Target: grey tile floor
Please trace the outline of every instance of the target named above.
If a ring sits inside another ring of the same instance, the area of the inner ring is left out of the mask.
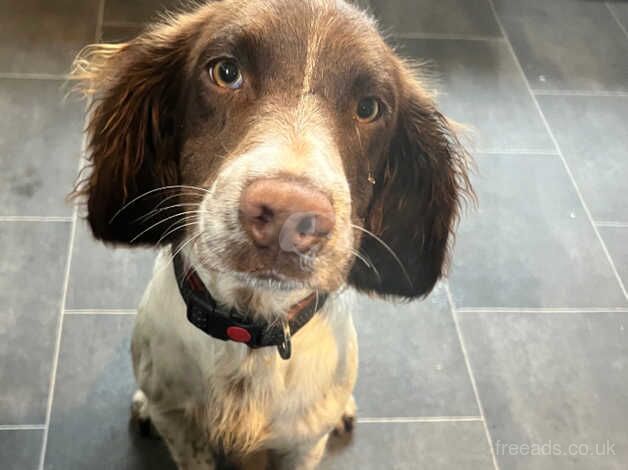
[[[356,319],[362,348],[357,396],[361,420],[349,446],[332,445],[322,467],[326,469],[627,469],[628,461],[628,175],[628,3],[580,0],[370,0],[370,6],[403,54],[429,61],[430,87],[437,89],[442,108],[452,117],[474,128],[473,147],[479,169],[473,180],[480,198],[480,209],[468,211],[461,224],[450,277],[424,302],[398,305],[363,299]],[[128,406],[133,387],[128,349],[134,309],[150,274],[153,253],[106,249],[92,241],[82,222],[63,200],[77,167],[81,148],[82,109],[79,103],[64,100],[63,76],[80,47],[99,38],[121,41],[137,33],[159,8],[177,5],[175,0],[0,0],[0,409],[0,469],[60,469],[173,469],[161,442],[137,438],[128,425]]]

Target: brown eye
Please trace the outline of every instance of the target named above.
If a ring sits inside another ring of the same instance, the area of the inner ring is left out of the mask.
[[[365,123],[371,122],[377,119],[380,115],[380,106],[379,102],[376,98],[371,97],[367,98],[364,98],[359,101],[357,105],[356,112],[356,117],[358,121]]]
[[[241,87],[243,83],[243,78],[238,65],[233,59],[221,59],[211,64],[209,71],[211,80],[219,87],[233,89],[237,89]]]

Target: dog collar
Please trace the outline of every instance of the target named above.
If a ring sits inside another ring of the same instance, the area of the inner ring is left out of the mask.
[[[327,294],[312,294],[302,300],[291,307],[288,313],[286,321],[269,323],[265,322],[251,322],[246,312],[241,312],[234,308],[228,310],[220,306],[205,287],[199,276],[193,268],[186,268],[184,258],[178,253],[173,260],[175,275],[179,289],[187,309],[187,317],[190,323],[205,333],[217,339],[242,343],[253,349],[270,346],[276,346],[282,359],[289,359],[291,355],[291,336],[297,333],[322,307],[328,298]]]

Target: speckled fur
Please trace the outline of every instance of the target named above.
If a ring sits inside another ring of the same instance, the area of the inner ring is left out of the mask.
[[[348,289],[331,297],[320,313],[293,338],[294,355],[290,361],[282,361],[273,347],[253,351],[242,345],[213,340],[188,323],[170,262],[170,252],[165,248],[157,260],[153,277],[139,308],[132,344],[134,371],[145,400],[142,404],[144,417],[149,417],[165,440],[181,469],[208,469],[215,452],[222,451],[236,458],[262,449],[272,449],[285,462],[277,468],[314,468],[321,456],[327,436],[341,420],[346,410],[353,413],[352,391],[356,380],[357,364],[357,342],[351,314],[354,293]],[[229,286],[217,282],[204,273],[213,294],[227,301],[230,295]],[[269,290],[266,294],[258,293],[260,302],[276,304],[278,298]],[[291,305],[293,293],[284,298],[285,305]]]
[[[224,0],[205,2],[192,12],[169,16],[126,44],[89,46],[77,59],[72,77],[92,102],[87,128],[87,172],[73,193],[87,203],[88,221],[95,237],[109,243],[158,246],[161,251],[139,310],[132,343],[133,368],[140,389],[133,398],[133,414],[142,421],[150,419],[167,444],[180,470],[209,470],[229,464],[295,470],[315,469],[323,454],[329,433],[350,430],[356,409],[352,394],[357,372],[357,342],[352,320],[353,288],[372,294],[415,298],[427,295],[444,272],[451,235],[464,197],[470,193],[467,156],[452,128],[410,69],[382,39],[372,18],[342,0]],[[254,179],[279,177],[310,186],[328,196],[334,210],[335,226],[321,250],[302,256],[254,246],[240,222],[240,205],[243,189]],[[251,350],[244,345],[212,339],[190,324],[174,277],[171,247],[178,247],[218,302],[272,322],[285,318],[290,307],[315,291],[331,294],[323,309],[293,337],[293,357],[282,361],[274,348]],[[245,85],[231,93],[213,84],[207,67],[224,56],[240,56]],[[376,120],[361,121],[356,110],[363,98],[377,98],[381,108]]]

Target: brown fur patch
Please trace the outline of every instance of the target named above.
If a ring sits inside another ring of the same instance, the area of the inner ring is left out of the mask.
[[[286,141],[284,162],[298,178],[311,173],[312,142],[303,137],[323,127],[330,138],[328,155],[321,155],[348,183],[350,202],[335,196],[336,210],[351,212],[338,224],[327,247],[319,254],[311,273],[304,270],[300,260],[289,254],[270,256],[251,246],[235,221],[226,225],[224,237],[213,241],[208,253],[225,261],[226,269],[247,272],[270,266],[297,280],[310,279],[312,288],[335,290],[347,280],[362,291],[409,297],[426,295],[443,273],[452,232],[463,198],[472,194],[467,176],[468,159],[451,126],[402,60],[384,43],[368,16],[341,1],[290,2],[286,0],[253,1],[227,0],[208,4],[192,12],[173,16],[124,45],[92,45],[77,59],[74,76],[93,100],[87,129],[91,169],[75,193],[87,200],[88,218],[95,236],[108,242],[156,244],[176,242],[194,234],[198,227],[200,201],[224,169],[248,151],[263,145],[269,136],[279,136]],[[219,91],[208,79],[207,67],[216,57],[235,57],[243,70],[244,86],[236,92]],[[356,104],[364,97],[377,97],[382,110],[378,120],[364,125],[355,119]],[[340,243],[341,231],[352,232],[353,248]],[[377,184],[368,183],[372,172]],[[336,196],[338,188],[327,188]]]

